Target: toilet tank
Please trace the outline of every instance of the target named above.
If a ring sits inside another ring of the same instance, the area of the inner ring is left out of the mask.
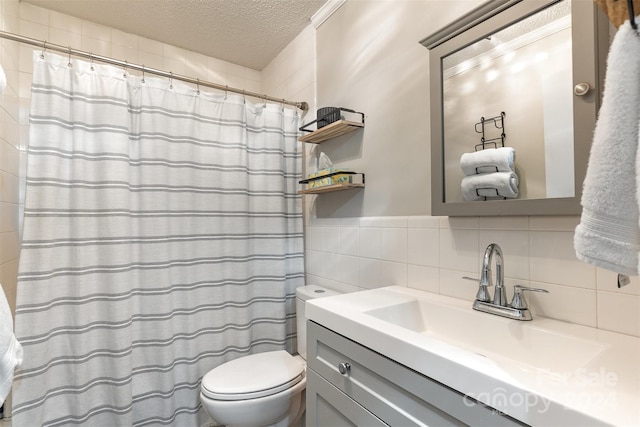
[[[306,360],[307,356],[306,339],[306,326],[305,301],[312,299],[337,295],[340,293],[335,291],[315,285],[307,285],[296,288],[296,314],[297,318],[296,322],[297,330],[297,346],[298,354]]]

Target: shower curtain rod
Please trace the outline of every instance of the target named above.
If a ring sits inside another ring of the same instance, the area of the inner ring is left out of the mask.
[[[0,38],[2,38],[43,48],[43,50],[50,50],[105,63],[120,66],[126,69],[131,69],[168,78],[182,81],[199,86],[208,87],[228,92],[231,92],[264,100],[294,106],[304,111],[308,110],[308,102],[303,102],[289,101],[285,99],[272,97],[267,95],[230,87],[225,85],[218,84],[180,75],[165,71],[147,67],[143,65],[134,64],[108,57],[103,56],[80,50],[35,39],[4,31],[0,31]]]

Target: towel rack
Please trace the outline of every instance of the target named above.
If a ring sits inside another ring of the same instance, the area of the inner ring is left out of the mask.
[[[477,152],[480,148],[484,150],[487,144],[493,144],[494,148],[498,148],[498,140],[503,148],[505,145],[504,143],[506,138],[505,129],[505,120],[506,114],[503,110],[500,115],[488,118],[481,117],[481,121],[475,124],[475,132],[481,134],[481,143],[475,145],[475,149]],[[500,136],[495,138],[487,139],[486,136],[486,127],[491,124],[493,124],[495,128],[501,131]]]
[[[633,0],[627,0],[627,4],[628,8],[629,18],[631,26],[636,31],[638,27],[635,21],[635,15],[633,3]]]

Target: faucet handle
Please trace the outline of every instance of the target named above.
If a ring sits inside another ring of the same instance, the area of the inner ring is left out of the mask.
[[[479,287],[475,299],[479,301],[486,302],[491,302],[491,298],[489,293],[487,287],[493,285],[490,283],[483,283],[481,280],[467,276],[462,276],[463,279],[473,281],[479,284]]]
[[[520,285],[514,285],[514,293],[511,304],[511,307],[517,309],[527,309],[528,307],[527,302],[524,295],[524,291],[539,292],[546,293],[550,292],[546,290],[541,288],[536,288],[528,287]]]

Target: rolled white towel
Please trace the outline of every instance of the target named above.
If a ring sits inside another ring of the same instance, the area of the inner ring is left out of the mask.
[[[469,153],[465,153],[461,156],[460,163],[461,168],[466,176],[482,173],[501,172],[514,172],[515,150],[513,147],[501,147],[494,149],[492,148]]]
[[[485,197],[494,197],[517,198],[519,193],[518,188],[518,176],[513,172],[495,172],[490,173],[467,176],[462,179],[461,186],[464,200],[470,201],[477,200],[481,200]]]

